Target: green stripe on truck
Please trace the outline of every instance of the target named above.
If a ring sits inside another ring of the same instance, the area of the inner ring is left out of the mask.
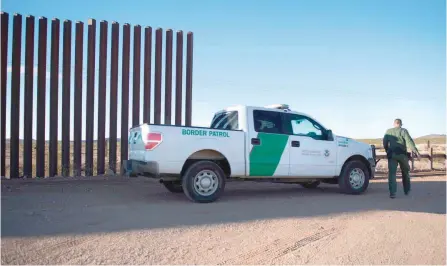
[[[261,145],[257,145],[253,146],[249,158],[249,166],[250,164],[249,175],[252,176],[273,176],[278,166],[285,148],[288,142],[288,135],[278,134],[258,133],[257,139],[258,137],[260,139]]]

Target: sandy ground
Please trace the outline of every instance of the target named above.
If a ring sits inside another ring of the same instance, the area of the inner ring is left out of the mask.
[[[223,198],[217,202],[209,204],[196,204],[188,201],[183,194],[170,194],[159,184],[144,178],[131,179],[119,178],[84,180],[67,180],[2,181],[1,264],[446,264],[446,175],[425,175],[413,179],[413,193],[409,196],[404,196],[400,185],[397,199],[389,199],[386,180],[374,180],[366,194],[356,196],[340,194],[336,185],[325,185],[315,190],[308,190],[296,185],[257,183],[229,183]]]

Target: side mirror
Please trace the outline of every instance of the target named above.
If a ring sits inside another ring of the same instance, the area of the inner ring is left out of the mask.
[[[332,130],[327,130],[327,140],[329,141],[333,141],[334,140],[334,136],[333,135]]]

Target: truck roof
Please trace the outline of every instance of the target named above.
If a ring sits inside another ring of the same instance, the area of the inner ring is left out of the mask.
[[[245,108],[250,109],[267,110],[272,111],[285,112],[300,115],[305,116],[310,118],[324,127],[324,125],[316,119],[308,114],[300,112],[295,111],[289,108],[289,105],[285,104],[273,104],[271,105],[265,106],[261,106],[241,105],[236,105],[230,106],[224,109],[217,112],[216,113],[241,109]]]
[[[313,118],[311,116],[305,113],[295,111],[289,108],[289,105],[283,104],[271,104],[273,105],[263,106],[241,105],[233,105],[226,108],[222,110],[218,111],[219,112],[234,110],[243,108],[252,109],[271,110],[277,111],[281,111],[281,110],[289,113],[293,113],[295,114],[307,116],[311,118]],[[280,105],[284,106],[284,108],[278,108],[276,107]]]

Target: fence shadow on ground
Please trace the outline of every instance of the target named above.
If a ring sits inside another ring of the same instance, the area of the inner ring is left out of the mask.
[[[398,198],[389,200],[387,183],[382,180],[372,182],[367,192],[362,195],[342,195],[336,185],[326,185],[314,190],[307,190],[296,184],[240,183],[228,183],[224,196],[217,202],[209,204],[195,204],[187,200],[183,194],[170,194],[159,184],[149,179],[137,178],[137,179],[59,181],[31,181],[9,180],[2,182],[2,237],[18,237],[45,236],[67,234],[87,234],[188,226],[228,223],[236,223],[267,219],[316,217],[372,211],[402,211],[437,214],[446,214],[446,181],[441,179],[426,181],[420,179],[412,183],[412,195],[403,196],[401,184],[399,184]]]

